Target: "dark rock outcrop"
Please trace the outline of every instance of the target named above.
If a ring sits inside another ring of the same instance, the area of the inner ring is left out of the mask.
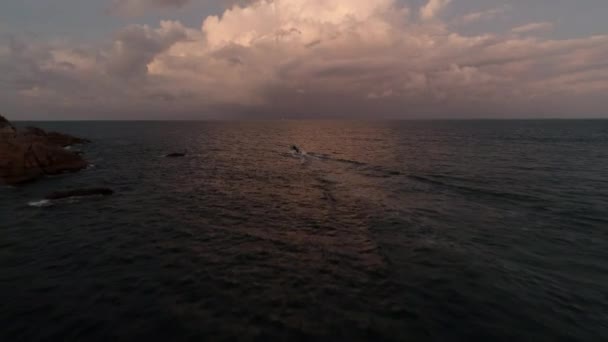
[[[100,196],[110,196],[114,194],[113,190],[106,188],[92,188],[88,189],[80,189],[67,191],[55,192],[49,195],[44,199],[48,200],[56,200],[77,197]]]
[[[13,136],[16,134],[16,130],[14,126],[6,119],[1,115],[0,116],[0,138],[7,136]]]
[[[47,132],[39,128],[33,127],[27,127],[21,134],[24,136],[34,137],[36,138],[45,139],[48,143],[59,146],[64,147],[70,146],[72,145],[90,143],[89,140],[76,137],[61,133],[55,132]]]
[[[17,130],[4,118],[0,116],[0,184],[17,184],[31,181],[46,175],[54,175],[67,172],[75,172],[86,168],[88,164],[80,155],[63,149],[67,141],[85,141],[82,139],[71,137],[58,133],[63,138],[59,139],[39,129],[29,129],[22,133]]]
[[[172,158],[185,157],[186,155],[186,153],[171,153],[166,155],[167,158]]]

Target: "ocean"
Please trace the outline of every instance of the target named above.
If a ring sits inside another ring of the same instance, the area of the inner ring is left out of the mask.
[[[462,121],[102,122],[22,122],[91,139],[93,144],[73,147],[84,152],[92,167],[79,173],[50,177],[24,186],[0,188],[0,341],[195,341],[214,340],[435,341],[599,341],[608,339],[608,120]],[[114,196],[41,202],[52,191],[106,186],[116,192]],[[164,158],[171,152],[186,152],[184,158]],[[293,144],[303,150],[299,155],[290,149]]]

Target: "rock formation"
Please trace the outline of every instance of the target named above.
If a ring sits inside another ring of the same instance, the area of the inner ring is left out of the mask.
[[[185,157],[186,155],[186,153],[170,153],[165,156],[168,158],[174,158]]]
[[[39,138],[46,139],[50,144],[57,145],[63,147],[71,146],[72,145],[90,143],[89,140],[76,137],[56,132],[47,132],[39,128],[33,127],[27,127],[24,132],[20,133],[24,136],[34,137]]]
[[[4,136],[12,136],[16,134],[16,129],[10,123],[10,122],[1,115],[0,116],[0,139]]]
[[[88,164],[80,155],[66,150],[62,147],[68,146],[69,142],[76,143],[82,143],[86,140],[58,133],[48,133],[43,130],[31,128],[21,132],[16,129],[4,117],[0,116],[0,183],[9,184],[17,184],[31,181],[46,175],[53,175],[68,172],[75,172],[86,168]]]

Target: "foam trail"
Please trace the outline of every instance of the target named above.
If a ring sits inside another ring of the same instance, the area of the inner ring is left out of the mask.
[[[51,206],[52,205],[52,201],[45,199],[44,200],[34,201],[29,202],[28,205],[32,207],[38,207],[38,208]]]

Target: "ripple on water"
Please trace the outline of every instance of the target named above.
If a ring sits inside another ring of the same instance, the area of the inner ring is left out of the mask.
[[[552,123],[534,132],[520,133],[522,122],[432,123],[344,123],[316,122],[248,124],[208,123],[81,123],[60,123],[54,129],[92,138],[96,142],[82,148],[96,168],[0,191],[0,248],[1,340],[203,340],[207,339],[356,340],[565,340],[600,341],[608,332],[603,320],[608,309],[606,265],[608,247],[603,209],[608,206],[602,171],[608,166],[601,156],[607,140],[595,134],[606,123],[567,122],[572,137],[566,137],[568,144],[551,144],[561,123]],[[93,186],[115,188],[117,196],[55,202],[37,200],[57,190]],[[178,160],[157,157],[169,151],[187,151],[188,157]],[[289,154],[294,143],[308,151],[305,157]]]

